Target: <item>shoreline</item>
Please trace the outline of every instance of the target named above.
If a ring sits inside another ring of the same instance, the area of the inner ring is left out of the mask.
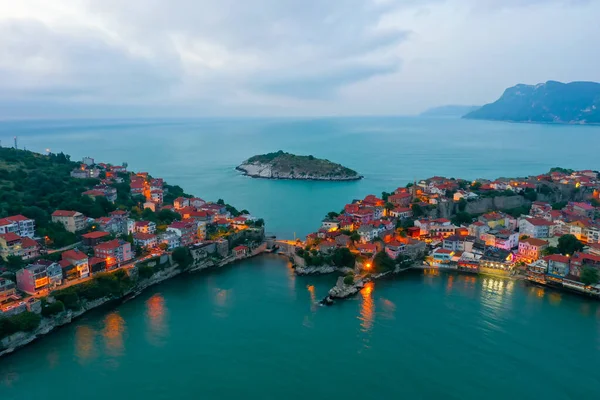
[[[178,265],[173,265],[169,268],[161,271],[156,272],[153,276],[139,283],[127,292],[116,298],[109,298],[105,297],[92,301],[87,302],[83,305],[81,310],[75,311],[69,310],[55,316],[43,318],[38,328],[31,332],[17,332],[0,340],[0,344],[4,341],[8,341],[8,345],[0,348],[0,359],[13,354],[30,344],[36,342],[70,324],[89,312],[100,308],[104,306],[114,309],[121,305],[138,297],[149,288],[155,286],[179,276],[185,273],[191,274],[213,269],[218,269],[230,265],[268,253],[265,249],[258,252],[239,258],[226,259],[219,263],[210,265],[203,265],[191,266],[186,269],[180,269]]]

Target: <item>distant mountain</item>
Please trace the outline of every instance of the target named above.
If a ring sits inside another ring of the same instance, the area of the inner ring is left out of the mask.
[[[593,82],[573,82],[567,84],[553,81],[535,85],[519,84],[506,90],[500,99],[493,103],[485,105],[479,109],[469,113],[463,118],[522,122],[559,123],[572,124],[595,124],[600,123],[600,84]]]
[[[461,117],[467,114],[480,108],[480,106],[456,105],[446,105],[444,106],[435,107],[427,110],[420,114],[420,116],[429,117]]]

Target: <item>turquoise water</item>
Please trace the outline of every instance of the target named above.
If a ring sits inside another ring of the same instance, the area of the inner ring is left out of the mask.
[[[599,398],[600,380],[597,371],[600,353],[600,309],[596,303],[507,280],[456,275],[425,275],[415,272],[392,281],[378,282],[355,298],[330,308],[314,306],[314,300],[323,297],[333,281],[332,277],[306,278],[295,277],[278,256],[269,256],[242,263],[225,270],[171,281],[112,311],[96,312],[0,362],[0,398],[10,400],[64,398],[67,389],[69,397],[90,399],[123,398],[160,399],[183,398],[229,399],[244,398],[282,399],[371,398],[476,399],[537,398],[556,399]]]
[[[84,398],[88,399],[257,398],[269,399],[344,398],[504,399],[533,397],[551,399],[600,398],[600,308],[597,302],[500,279],[446,274],[436,275],[414,272],[391,281],[379,282],[353,299],[329,308],[314,306],[333,284],[336,277],[295,277],[283,259],[267,255],[218,271],[179,278],[149,290],[138,298],[113,309],[98,310],[42,340],[0,360],[0,400]],[[266,218],[269,231],[288,237],[314,229],[326,211],[339,209],[352,198],[393,189],[417,178],[440,174],[468,178],[542,173],[552,166],[599,169],[597,154],[600,143],[600,128],[509,124],[443,119],[379,118],[371,119],[154,121],[136,122],[53,121],[0,123],[0,137],[5,145],[15,134],[27,149],[65,151],[76,159],[89,155],[108,162],[128,161],[131,169],[146,170],[207,199],[221,198]],[[254,180],[238,175],[232,168],[250,155],[278,149],[328,158],[360,171],[367,178],[359,182],[339,183]]]

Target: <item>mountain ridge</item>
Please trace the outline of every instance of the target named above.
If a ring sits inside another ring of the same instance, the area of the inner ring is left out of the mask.
[[[499,99],[467,114],[462,118],[518,122],[527,122],[569,124],[600,124],[600,83],[579,81],[567,83],[555,81],[549,81],[535,85],[520,84],[507,88]]]

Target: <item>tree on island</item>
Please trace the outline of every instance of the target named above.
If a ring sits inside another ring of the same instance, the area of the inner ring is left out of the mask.
[[[585,265],[582,269],[580,277],[582,283],[589,286],[590,285],[594,285],[600,282],[600,274],[597,268]]]
[[[356,257],[352,254],[348,248],[344,247],[340,248],[334,250],[333,254],[331,256],[331,260],[335,265],[339,267],[343,267],[354,268],[355,262]]]
[[[573,234],[567,234],[560,237],[558,241],[558,248],[560,252],[564,255],[573,254],[578,251],[583,251],[584,246]]]

